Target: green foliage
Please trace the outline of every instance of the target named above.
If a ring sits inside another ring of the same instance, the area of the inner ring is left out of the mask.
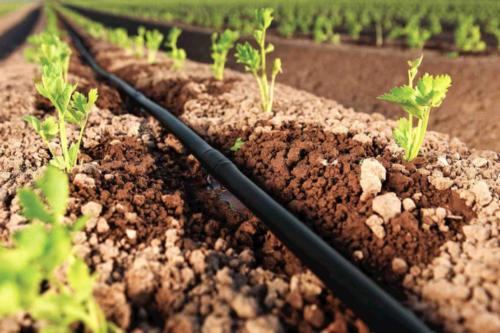
[[[146,45],[148,52],[148,57],[147,59],[149,63],[154,63],[160,46],[164,38],[163,34],[161,33],[157,30],[153,30],[151,31],[147,31],[145,37],[146,35]]]
[[[127,53],[132,54],[132,46],[133,42],[131,38],[129,38],[129,37],[126,30],[122,28],[115,28],[117,29],[112,29],[108,30],[107,35],[108,40],[110,43],[115,45],[127,51]]]
[[[269,28],[273,19],[273,10],[269,8],[257,9],[255,13],[255,19],[256,27],[254,31],[254,38],[258,44],[259,50],[254,48],[247,42],[243,44],[238,44],[236,48],[236,56],[237,62],[243,64],[246,71],[251,72],[257,82],[261,97],[262,109],[266,112],[271,112],[273,103],[274,87],[277,74],[282,72],[281,59],[278,58],[274,59],[271,76],[271,84],[268,83],[266,63],[267,54],[274,50],[274,46],[265,42],[267,29]]]
[[[177,47],[177,43],[178,39],[182,32],[182,30],[174,26],[169,32],[165,45],[171,50],[168,53],[169,57],[173,60],[173,64],[172,69],[177,70],[183,67],[186,58],[186,54],[185,50]]]
[[[460,15],[472,16],[476,22],[480,22],[482,27],[492,20],[500,18],[500,2],[493,0],[421,0],[417,1],[373,0],[265,0],[258,1],[244,0],[214,0],[210,1],[188,0],[177,0],[165,1],[143,0],[140,4],[132,0],[88,0],[84,1],[66,0],[75,3],[121,14],[133,15],[173,22],[180,22],[214,28],[219,31],[227,27],[238,31],[243,35],[250,35],[253,30],[253,11],[260,7],[270,7],[274,9],[275,17],[272,28],[287,39],[298,34],[314,37],[314,24],[318,16],[324,16],[334,23],[335,30],[345,31],[351,35],[353,39],[358,39],[363,31],[379,46],[383,45],[384,39],[394,26],[406,27],[413,16],[417,15],[422,18],[421,29],[429,30],[432,36],[439,34],[441,29],[441,23],[444,27],[454,29],[457,25],[457,20]],[[416,40],[422,40],[422,36],[416,36]]]
[[[35,182],[35,189],[23,188],[17,192],[23,215],[32,223],[13,234],[13,246],[0,248],[0,318],[23,312],[29,313],[41,326],[41,332],[71,332],[76,323],[83,323],[87,330],[96,333],[119,332],[118,328],[107,322],[92,293],[95,281],[84,262],[72,253],[72,240],[74,233],[82,228],[88,219],[84,216],[71,225],[63,222],[69,199],[69,186],[67,176],[59,169],[49,166],[41,178]],[[60,278],[62,271],[65,275],[66,283]]]
[[[137,35],[133,36],[132,39],[133,47],[133,51],[134,55],[138,58],[142,58],[144,55],[144,50],[145,36],[146,32],[145,28],[141,26],[141,27],[138,28]]]
[[[423,48],[427,40],[429,40],[432,36],[431,29],[427,29],[422,26],[420,20],[420,16],[414,14],[408,21],[405,27],[397,27],[392,30],[389,35],[390,38],[395,38],[401,36],[406,36],[406,42],[409,47],[418,49]],[[434,27],[434,31],[436,31],[438,27]]]
[[[234,44],[239,38],[239,32],[226,29],[222,34],[214,33],[212,35],[211,57],[214,61],[212,69],[214,76],[217,80],[223,80],[224,70],[225,64],[227,60],[227,55],[231,48],[233,48]]]
[[[340,44],[340,35],[335,33],[334,32],[334,20],[329,18],[324,15],[319,15],[316,19],[314,25],[313,38],[316,43],[322,43],[328,41],[332,42],[334,44]]]
[[[471,16],[460,16],[459,18],[457,27],[455,31],[455,44],[458,49],[463,52],[478,52],[482,51],[486,49],[486,43],[481,40],[481,34],[480,27],[474,24],[474,18]]]
[[[31,125],[47,146],[52,156],[51,164],[69,173],[77,163],[77,159],[84,131],[90,111],[97,99],[97,89],[90,90],[87,98],[76,91],[76,86],[68,83],[67,78],[69,65],[70,49],[57,35],[48,32],[44,32],[39,35],[32,36],[29,41],[32,46],[26,54],[29,59],[41,65],[41,80],[35,85],[38,93],[49,100],[55,108],[57,113],[57,119],[51,116],[41,120],[33,116],[28,116],[24,119]],[[76,141],[69,144],[66,126],[69,122],[79,128],[79,135]],[[51,143],[59,136],[58,142],[61,154],[52,148]]]
[[[451,79],[449,75],[439,75],[435,76],[425,73],[419,80],[415,86],[413,84],[423,57],[421,57],[413,61],[409,61],[408,80],[408,84],[394,88],[389,92],[377,98],[400,105],[408,114],[408,118],[403,118],[399,120],[397,126],[393,132],[396,143],[405,150],[404,160],[410,161],[417,157],[423,142],[427,128],[428,121],[431,109],[441,105],[451,84]],[[413,128],[413,118],[417,118],[417,127]]]
[[[232,152],[236,152],[240,150],[241,148],[245,143],[239,136],[235,141],[233,145],[230,149]]]

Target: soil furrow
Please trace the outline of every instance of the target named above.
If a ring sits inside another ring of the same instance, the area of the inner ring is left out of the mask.
[[[163,105],[171,109],[206,139],[227,153],[251,177],[311,225],[325,238],[373,275],[404,295],[407,303],[429,321],[443,327],[445,331],[493,332],[500,328],[498,284],[492,277],[498,274],[500,267],[493,254],[499,252],[499,164],[498,153],[472,151],[460,142],[434,132],[428,133],[421,159],[413,163],[402,163],[400,150],[391,139],[391,127],[395,125],[381,116],[360,114],[327,100],[281,85],[276,88],[276,103],[272,113],[262,113],[259,107],[258,92],[251,77],[228,71],[225,83],[213,82],[208,66],[188,62],[182,71],[171,71],[169,60],[163,58],[159,64],[151,66],[103,43],[93,41],[90,45],[97,59],[109,70],[117,74]],[[377,180],[383,185],[374,191],[364,188],[362,178],[375,176],[382,168],[384,174]],[[237,153],[229,151],[236,137],[242,137],[246,142]]]

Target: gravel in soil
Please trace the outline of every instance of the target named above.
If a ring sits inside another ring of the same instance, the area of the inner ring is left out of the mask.
[[[93,75],[76,59],[72,59],[70,69],[71,79],[82,87],[99,85],[102,102],[91,114],[83,142],[82,163],[71,175],[71,190],[70,218],[74,218],[82,213],[92,216],[85,229],[75,237],[76,249],[100,276],[95,294],[107,317],[129,331],[140,332],[280,332],[284,331],[369,332],[368,328],[289,253],[255,217],[234,212],[231,203],[221,199],[211,180],[195,158],[172,136],[162,130],[153,119],[124,114],[126,103],[119,102],[116,91],[95,81]],[[36,101],[34,89],[27,89],[37,74],[30,70],[19,74],[15,83],[27,88],[11,90],[9,97],[31,102],[6,107],[3,111],[7,117],[0,125],[0,157],[1,177],[0,233],[2,241],[7,243],[11,234],[27,223],[19,213],[19,205],[15,197],[16,189],[27,184],[41,172],[49,157],[41,142],[20,118],[26,114],[44,115],[53,111],[49,108],[37,108],[43,101]],[[14,332],[31,328],[33,324],[28,317],[22,316],[0,321],[0,332]],[[265,263],[271,247],[274,257],[281,255],[288,263],[286,267]],[[25,65],[21,57],[17,55],[8,66],[16,62]]]
[[[164,105],[172,109],[200,134],[226,152],[238,135],[247,141],[233,157],[234,161],[265,188],[303,217],[319,232],[373,274],[387,281],[397,281],[402,284],[407,304],[429,321],[450,332],[497,332],[500,328],[500,298],[498,281],[492,278],[500,274],[500,264],[497,259],[500,250],[499,233],[500,208],[498,199],[500,188],[498,176],[500,169],[498,154],[494,152],[470,150],[460,141],[435,132],[428,132],[421,159],[411,164],[401,163],[401,151],[392,140],[391,129],[395,123],[380,116],[357,113],[338,104],[282,85],[277,85],[275,106],[272,113],[260,112],[258,92],[251,77],[227,71],[227,81],[222,84],[211,81],[209,66],[187,62],[184,69],[177,72],[170,70],[169,61],[164,59],[154,67],[121,55],[116,62],[106,52],[107,46],[100,43],[94,47],[95,56],[110,69]]]

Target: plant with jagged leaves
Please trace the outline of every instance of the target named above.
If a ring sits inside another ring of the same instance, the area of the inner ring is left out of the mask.
[[[219,35],[218,33],[212,33],[212,39],[211,56],[214,61],[212,67],[212,71],[216,80],[223,80],[225,64],[227,60],[228,53],[238,39],[239,37],[239,32],[227,29]]]
[[[186,57],[186,53],[184,49],[177,47],[177,43],[178,39],[182,32],[182,30],[174,26],[169,32],[165,45],[171,50],[166,54],[172,59],[173,63],[172,68],[175,70],[181,69],[184,64]]]
[[[272,15],[273,11],[270,7],[264,9],[257,9],[255,13],[256,27],[253,35],[258,45],[259,49],[255,49],[247,42],[237,45],[236,54],[237,62],[243,64],[246,71],[251,72],[257,82],[259,89],[261,98],[262,108],[265,112],[271,112],[273,103],[274,88],[276,76],[282,72],[281,58],[274,59],[271,75],[271,83],[269,84],[267,76],[266,56],[274,50],[273,44],[266,44],[266,31],[270,26],[273,19]]]
[[[146,30],[144,27],[140,26],[137,31],[137,35],[136,35],[132,37],[133,49],[134,55],[138,58],[142,58],[144,55],[144,46]]]
[[[394,139],[399,146],[403,148],[405,152],[404,159],[410,161],[416,158],[423,143],[427,127],[431,109],[441,105],[452,82],[450,75],[439,75],[435,76],[425,73],[419,80],[414,87],[413,83],[423,58],[423,55],[419,58],[408,62],[409,66],[408,75],[408,84],[394,88],[389,92],[377,98],[400,105],[408,114],[408,118],[401,118],[393,132]],[[417,126],[414,128],[414,117],[417,121]]]
[[[49,166],[41,178],[35,182],[35,189],[23,188],[18,191],[18,198],[22,209],[22,213],[31,223],[13,234],[13,243],[11,247],[0,247],[0,318],[6,317],[26,312],[39,323],[40,332],[71,332],[78,323],[84,324],[85,331],[96,333],[121,332],[119,328],[108,322],[93,296],[95,276],[91,275],[84,261],[76,256],[72,247],[72,240],[76,232],[83,228],[89,218],[82,216],[72,224],[64,221],[69,199],[69,187],[67,175],[56,168]],[[64,273],[65,279],[61,279],[61,273]]]
[[[153,63],[156,61],[156,57],[161,44],[164,38],[163,34],[157,30],[154,30],[150,31],[146,31],[145,37],[146,39],[146,47],[148,52],[148,56],[147,59],[149,63]]]
[[[96,89],[91,89],[87,97],[80,93],[75,91],[76,85],[69,84],[64,79],[61,73],[61,69],[55,64],[48,64],[43,66],[41,82],[36,84],[36,88],[39,93],[50,101],[55,108],[57,113],[57,119],[52,116],[48,116],[43,121],[34,116],[27,116],[24,118],[35,130],[47,146],[52,156],[50,164],[62,170],[70,172],[77,163],[78,156],[85,127],[92,107],[95,103],[98,97]],[[79,129],[79,134],[76,141],[70,144],[67,131],[67,123],[76,125]],[[59,135],[59,140],[60,154],[52,147],[51,142]]]

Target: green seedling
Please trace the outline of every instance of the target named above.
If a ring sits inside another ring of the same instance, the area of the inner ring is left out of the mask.
[[[313,37],[314,41],[319,44],[324,42],[329,41],[336,45],[340,43],[340,35],[334,32],[334,24],[333,20],[324,15],[319,15],[316,19],[314,24]]]
[[[138,28],[137,35],[133,37],[132,36],[133,44],[133,49],[134,55],[138,58],[142,58],[144,55],[144,47],[145,35],[146,31],[144,27],[143,28],[142,26]]]
[[[55,108],[57,113],[57,119],[51,116],[42,121],[34,116],[28,116],[24,118],[35,130],[39,135],[47,146],[53,158],[50,163],[62,170],[70,172],[77,163],[77,159],[85,127],[92,107],[95,103],[97,99],[97,89],[91,89],[87,97],[75,91],[76,85],[68,84],[64,79],[60,65],[55,63],[43,65],[41,82],[36,84],[37,91],[51,102]],[[77,140],[69,145],[69,141],[67,133],[67,122],[76,125],[79,129],[79,134]],[[56,138],[59,133],[59,146],[62,154],[58,154],[51,146],[51,142]]]
[[[132,46],[133,42],[129,37],[126,30],[122,28],[118,28],[116,29],[110,29],[108,32],[108,41],[113,44],[125,50],[128,54],[132,54],[133,50],[132,51]]]
[[[397,27],[392,30],[391,29],[390,38],[396,38],[402,36],[406,36],[406,42],[410,48],[415,48],[419,49],[423,48],[426,42],[432,37],[432,33],[430,29],[422,28],[420,20],[420,16],[417,15],[410,17],[405,27]]]
[[[416,158],[423,143],[427,127],[431,109],[440,106],[444,99],[452,81],[449,75],[443,75],[433,76],[426,73],[421,77],[414,87],[413,83],[423,58],[423,56],[413,61],[409,61],[408,80],[408,84],[400,87],[393,88],[390,92],[377,98],[400,105],[408,114],[408,118],[401,118],[393,132],[394,139],[399,146],[403,148],[405,152],[404,159],[410,161]],[[415,128],[413,118],[417,118],[417,125]]]
[[[212,39],[211,56],[214,61],[212,68],[213,73],[216,80],[223,80],[225,64],[227,60],[227,55],[231,48],[233,48],[234,44],[239,38],[239,32],[226,29],[222,34],[214,33],[212,35]]]
[[[486,43],[481,40],[481,34],[480,27],[474,23],[474,17],[470,16],[460,16],[457,27],[455,31],[455,44],[460,51],[467,52],[478,52],[486,50]]]
[[[156,61],[156,57],[160,46],[164,38],[163,34],[161,33],[157,30],[152,30],[154,31],[147,31],[145,37],[146,35],[146,46],[148,51],[148,55],[147,59],[149,63],[153,63]]]
[[[69,199],[69,187],[67,175],[56,168],[49,166],[41,178],[35,182],[35,189],[23,188],[17,192],[23,215],[32,223],[13,234],[13,244],[10,248],[0,247],[0,318],[26,312],[39,323],[41,332],[71,332],[78,323],[82,323],[87,331],[96,333],[121,332],[116,326],[107,322],[92,293],[95,282],[95,276],[91,275],[88,268],[83,261],[75,255],[71,245],[75,233],[83,228],[88,219],[85,215],[72,224],[63,222]],[[65,281],[61,277],[61,273],[65,273]]]
[[[177,70],[183,67],[186,58],[186,54],[185,50],[177,47],[177,43],[178,39],[182,32],[182,30],[176,27],[175,27],[170,30],[167,38],[167,42],[164,44],[171,50],[166,54],[173,60],[173,64],[172,69]]]
[[[256,29],[253,34],[260,50],[254,49],[247,41],[243,44],[237,44],[236,53],[237,62],[243,64],[247,72],[251,72],[257,82],[259,89],[261,98],[262,108],[265,112],[272,112],[274,88],[276,76],[282,72],[281,59],[274,59],[271,76],[271,84],[268,83],[266,61],[267,54],[274,50],[274,46],[265,42],[267,29],[269,28],[273,19],[272,14],[273,10],[269,8],[256,10]]]
[[[71,54],[71,48],[61,40],[58,35],[46,31],[39,34],[30,36],[27,41],[31,45],[25,51],[25,56],[28,61],[43,66],[51,66],[59,72],[66,81],[69,68],[69,62]]]
[[[230,149],[231,151],[236,152],[240,150],[241,148],[245,143],[239,136],[235,141],[233,145]]]

